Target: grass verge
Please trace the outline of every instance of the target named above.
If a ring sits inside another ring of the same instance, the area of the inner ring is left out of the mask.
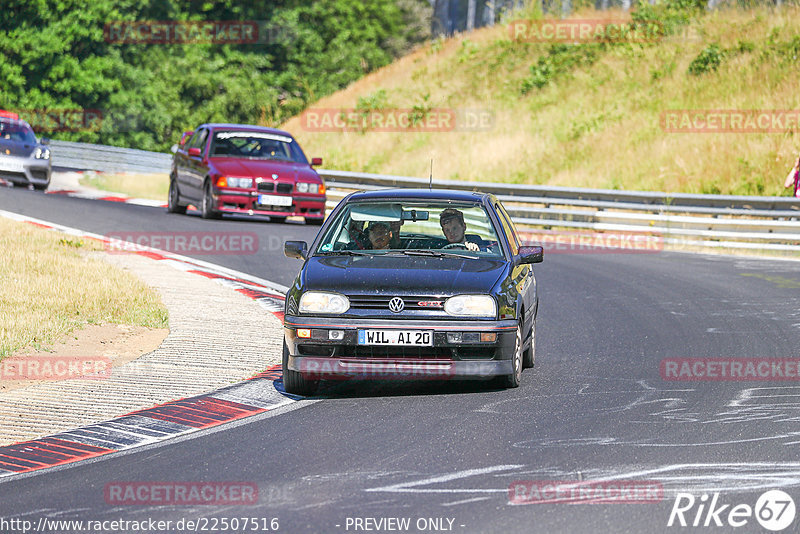
[[[39,228],[32,225],[0,218],[0,295],[0,360],[25,347],[43,348],[75,329],[91,324],[113,323],[154,328],[168,328],[168,313],[157,293],[134,276],[99,260],[87,257],[85,251],[102,250],[102,244]]]
[[[787,195],[782,183],[800,148],[800,130],[787,122],[783,131],[748,133],[669,132],[662,125],[662,114],[676,110],[798,110],[797,81],[800,76],[800,10],[795,6],[705,10],[705,3],[688,0],[659,0],[654,7],[640,2],[641,17],[661,22],[670,33],[647,42],[565,44],[512,40],[507,23],[436,41],[312,105],[311,109],[354,109],[365,116],[391,117],[391,110],[412,110],[423,117],[433,109],[485,112],[493,119],[486,128],[464,126],[451,131],[416,131],[400,128],[388,132],[369,129],[325,132],[297,116],[282,126],[297,136],[307,154],[324,157],[326,168],[426,177],[433,157],[433,178],[561,186],[696,193],[754,195]],[[631,18],[626,12],[585,10],[573,13],[573,19]],[[536,18],[542,15],[532,12],[514,18]]]

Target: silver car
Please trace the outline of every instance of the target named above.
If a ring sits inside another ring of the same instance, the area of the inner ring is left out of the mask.
[[[50,150],[47,146],[47,139],[38,140],[29,124],[22,120],[0,116],[0,180],[4,180],[15,185],[32,186],[39,190],[45,190],[49,185],[51,177],[51,165]]]

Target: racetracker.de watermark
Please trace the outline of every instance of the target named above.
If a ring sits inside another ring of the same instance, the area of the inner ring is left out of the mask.
[[[6,381],[19,380],[58,380],[81,379],[105,379],[110,378],[112,369],[111,359],[106,357],[50,356],[40,356],[34,355],[22,357],[10,357],[0,361],[0,380]]]
[[[306,378],[314,380],[422,380],[446,380],[452,378],[455,370],[451,362],[445,361],[439,363],[403,361],[348,362],[342,365],[338,359],[306,357],[302,359],[299,371]]]
[[[160,21],[149,20],[127,21],[108,21],[104,26],[104,39],[109,44],[155,44],[159,45],[206,44],[271,44],[289,42],[293,37],[287,29],[270,22],[257,20],[195,21],[164,20]]]
[[[660,126],[663,131],[669,133],[783,133],[800,131],[800,110],[716,109],[694,109],[690,110],[664,110],[660,116]]]
[[[258,487],[256,483],[239,481],[231,482],[155,481],[115,481],[106,484],[104,488],[104,496],[106,504],[115,505],[213,505],[217,506],[226,505],[255,505],[258,501]]]
[[[495,115],[493,111],[484,109],[452,108],[434,108],[425,110],[413,109],[404,109],[360,110],[356,108],[310,108],[301,114],[301,126],[304,130],[316,132],[476,132],[491,131],[495,125]]]
[[[555,231],[542,230],[540,231],[523,231],[519,233],[521,243],[526,246],[537,245],[542,246],[546,254],[557,253],[590,254],[629,253],[657,253],[664,250],[664,240],[662,236],[650,233],[636,232],[609,232],[605,233],[583,232]]]
[[[18,115],[20,120],[27,122],[35,132],[75,132],[88,131],[95,132],[101,129],[103,122],[103,111],[95,109],[83,109],[77,108],[73,109],[61,108],[42,108],[38,109],[17,109],[11,110]]]
[[[666,358],[661,360],[659,367],[660,374],[663,380],[669,381],[800,381],[800,358]]]
[[[631,42],[639,43],[656,42],[662,39],[665,33],[663,25],[660,21],[654,20],[637,21],[614,19],[542,19],[540,20],[517,20],[509,23],[509,33],[512,40],[536,43],[604,43]]]
[[[549,480],[519,480],[511,483],[508,490],[509,505],[566,503],[581,504],[634,503],[656,503],[663,500],[663,487],[660,482],[645,480],[599,480],[577,481]]]
[[[250,232],[128,232],[122,231],[105,235],[105,248],[107,252],[116,254],[135,253],[155,249],[178,254],[217,255],[252,255],[257,253],[259,249],[259,240],[257,234]]]

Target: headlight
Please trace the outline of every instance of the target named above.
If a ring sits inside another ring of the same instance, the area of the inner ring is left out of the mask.
[[[46,148],[38,147],[37,146],[34,153],[34,157],[37,159],[44,159],[46,160],[50,158],[50,150]]]
[[[298,182],[297,185],[297,191],[301,193],[305,193],[318,194],[319,192],[319,184],[314,183],[310,183]]]
[[[496,317],[496,305],[494,299],[487,295],[459,295],[448,299],[444,305],[445,312],[453,316],[469,316],[492,317]]]
[[[299,313],[313,313],[340,314],[346,312],[350,306],[349,300],[346,296],[336,293],[310,291],[303,294],[300,300],[299,309]]]
[[[253,183],[252,178],[235,178],[227,177],[227,186],[235,188],[251,188]]]

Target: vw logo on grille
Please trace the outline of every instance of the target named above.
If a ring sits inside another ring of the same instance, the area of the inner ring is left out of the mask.
[[[389,310],[395,313],[400,313],[404,308],[404,301],[398,297],[394,297],[389,302]]]

